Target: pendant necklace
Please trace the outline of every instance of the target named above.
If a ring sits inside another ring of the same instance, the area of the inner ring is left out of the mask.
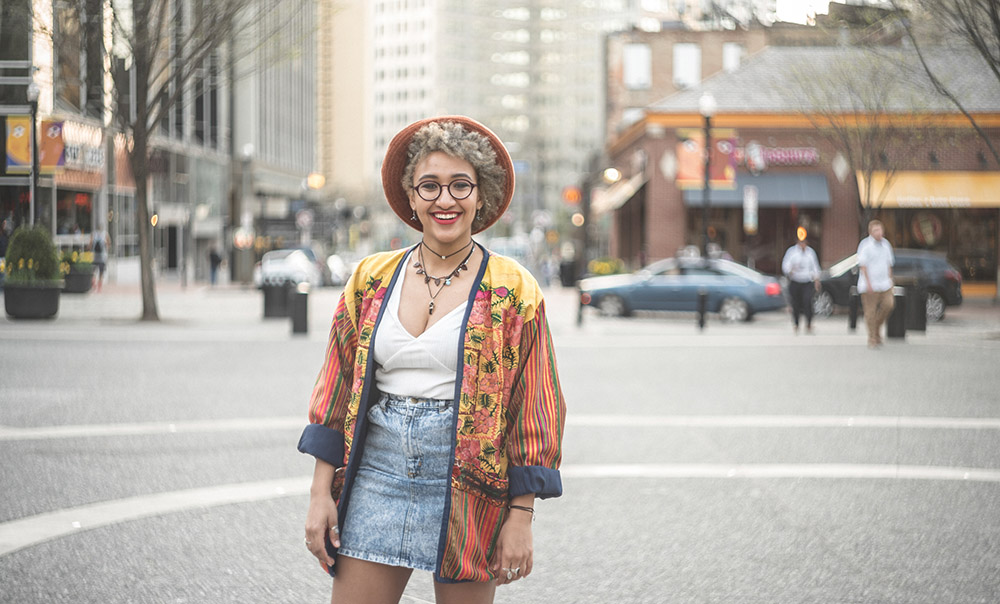
[[[438,277],[427,274],[424,268],[424,260],[422,252],[423,246],[418,249],[419,260],[414,265],[417,275],[423,275],[425,284],[427,285],[430,300],[428,308],[428,314],[432,315],[435,308],[435,299],[445,287],[451,284],[451,279],[460,277],[460,272],[464,270],[468,270],[467,263],[475,249],[473,246],[468,253],[458,266],[450,273],[444,276]],[[432,280],[437,288],[437,292],[433,291]],[[469,246],[465,246],[461,249],[464,249]]]
[[[421,245],[433,253],[438,256],[443,260],[445,260],[453,256],[458,254],[463,251],[468,247],[472,245],[473,241],[470,237],[469,243],[464,246],[456,251],[446,255],[441,254],[437,252],[431,248],[421,239]]]

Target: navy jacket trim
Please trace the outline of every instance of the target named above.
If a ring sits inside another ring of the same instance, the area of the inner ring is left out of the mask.
[[[343,433],[327,426],[320,424],[310,424],[305,427],[298,444],[298,450],[303,453],[309,454],[326,462],[336,467],[344,466],[344,453],[345,445]]]
[[[509,492],[510,497],[515,497],[533,492],[537,498],[542,499],[561,496],[562,492],[561,476],[560,471],[541,466],[512,466],[508,468]]]

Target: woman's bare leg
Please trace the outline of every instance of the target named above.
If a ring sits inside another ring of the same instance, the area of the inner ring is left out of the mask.
[[[398,604],[412,572],[410,568],[396,567],[357,559],[342,555],[337,558],[336,567],[336,576],[333,582],[331,604]]]
[[[445,583],[434,582],[436,604],[493,604],[496,587],[496,582],[489,582]]]

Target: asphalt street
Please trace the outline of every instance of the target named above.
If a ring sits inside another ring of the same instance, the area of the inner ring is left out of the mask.
[[[693,315],[672,314],[610,319],[587,313],[578,327],[574,291],[552,288],[546,292],[568,412],[563,464],[564,497],[537,502],[534,574],[497,592],[497,603],[767,603],[992,604],[1000,600],[1000,311],[990,300],[971,300],[922,332],[868,351],[863,330],[849,332],[845,315],[818,321],[816,335],[794,335],[785,313],[761,315],[748,324],[726,325],[711,317],[705,331],[698,331]],[[312,384],[322,360],[337,290],[326,288],[310,295],[309,334],[293,335],[289,319],[263,319],[261,293],[232,286],[216,289],[165,282],[158,289],[162,322],[139,323],[139,291],[124,286],[62,299],[58,319],[41,322],[0,321],[0,603],[328,603],[330,582],[301,543],[312,461],[295,450]],[[433,602],[430,574],[415,573],[403,602]]]

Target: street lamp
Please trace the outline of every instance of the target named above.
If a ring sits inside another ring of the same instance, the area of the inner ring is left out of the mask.
[[[712,145],[710,129],[711,125],[711,119],[715,113],[717,106],[714,96],[708,92],[704,92],[699,99],[699,112],[704,118],[704,175],[703,198],[703,234],[702,257],[707,260],[708,254],[709,233],[708,228],[710,208],[710,201],[709,197],[711,152]]]
[[[30,140],[31,150],[31,172],[29,198],[29,226],[34,226],[35,217],[36,195],[39,168],[37,142],[37,128],[36,124],[37,120],[38,100],[40,93],[40,88],[33,78],[32,78],[27,87],[26,92],[26,96],[31,108]]]

